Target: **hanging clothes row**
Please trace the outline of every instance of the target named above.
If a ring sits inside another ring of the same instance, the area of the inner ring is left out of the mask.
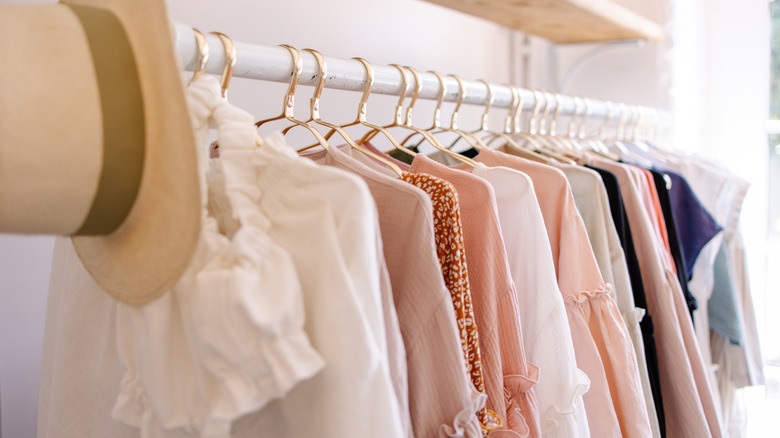
[[[458,128],[458,111],[469,92],[464,80],[433,75],[439,86],[433,127],[420,129],[412,118],[414,104],[422,94],[423,82],[414,68],[394,66],[401,78],[393,123],[382,127],[368,121],[367,109],[375,72],[367,60],[356,58],[364,72],[357,120],[341,126],[320,118],[320,95],[329,75],[325,57],[307,48],[317,63],[309,121],[295,118],[293,98],[304,67],[300,51],[285,45],[292,67],[282,115],[260,121],[225,100],[236,55],[226,36],[221,82],[208,75],[208,43],[198,35],[198,69],[186,85],[190,116],[198,137],[202,226],[196,251],[178,282],[163,296],[142,305],[121,304],[100,291],[65,238],[56,243],[46,326],[39,417],[39,436],[184,437],[337,437],[723,437],[729,390],[758,382],[753,309],[747,303],[736,220],[745,187],[715,166],[662,148],[642,135],[653,132],[659,118],[623,108],[613,137],[608,131],[614,108],[609,104],[598,136],[586,136],[586,123],[593,118],[593,107],[575,99],[566,133],[555,133],[565,106],[562,98],[535,91],[526,131],[520,129],[527,93],[512,86],[504,131],[491,131],[488,117],[495,100],[494,87],[484,82],[486,108],[479,131],[466,132]],[[447,127],[440,123],[441,107],[454,80],[456,105]],[[704,179],[715,177],[734,188],[724,200]],[[291,145],[286,134],[297,127],[311,141]],[[730,365],[714,376],[711,360]],[[413,83],[409,107],[403,105]],[[717,335],[710,339],[707,319]]]

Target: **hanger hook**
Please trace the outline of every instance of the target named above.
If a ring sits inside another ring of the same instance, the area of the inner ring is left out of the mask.
[[[642,131],[647,122],[646,121],[649,115],[649,111],[644,107],[638,107],[639,115],[633,131],[633,139],[636,140],[640,137],[640,131]]]
[[[518,133],[522,131],[521,124],[520,123],[525,103],[525,99],[520,88],[513,85],[512,87],[515,91],[518,97],[518,105],[514,108],[513,119],[513,133]]]
[[[578,130],[578,134],[577,134],[580,139],[585,139],[586,137],[585,126],[588,120],[592,114],[592,101],[588,98],[584,98],[585,112],[584,116],[581,120],[579,124]]]
[[[512,103],[511,101],[509,112],[508,112],[504,122],[504,134],[511,134],[513,131],[514,115],[517,110],[519,102],[520,97],[517,88],[513,85],[507,84],[503,85],[509,88],[512,95]]]
[[[562,112],[563,106],[563,102],[562,97],[559,92],[554,92],[553,94],[556,102],[556,106],[555,111],[549,125],[549,130],[550,135],[555,136],[556,134],[556,130],[558,118]]]
[[[544,109],[540,118],[539,125],[539,134],[543,135],[547,134],[547,118],[552,108],[552,99],[551,101],[552,96],[549,92],[545,91],[543,92],[544,98]]]
[[[409,85],[406,73],[406,68],[397,64],[389,64],[399,70],[401,77],[401,91],[398,102],[395,109],[395,125],[403,125],[403,103],[408,93]]]
[[[639,136],[638,133],[640,127],[644,121],[646,112],[644,108],[640,106],[634,106],[636,117],[635,121],[633,124],[631,131],[631,135],[630,140],[637,140]]]
[[[418,71],[414,68],[409,66],[405,66],[409,71],[412,75],[415,81],[415,89],[408,108],[407,108],[405,124],[407,126],[412,126],[412,119],[413,109],[416,102],[423,88],[423,84],[420,76]]]
[[[480,129],[483,131],[488,131],[488,124],[489,112],[493,105],[495,100],[495,97],[492,89],[490,83],[483,79],[478,79],[478,81],[484,84],[487,90],[488,99],[487,104],[483,113],[481,117],[481,125]]]
[[[303,70],[302,58],[299,51],[290,45],[282,44],[279,46],[287,49],[291,56],[293,66],[290,75],[290,82],[284,98],[284,105],[283,110],[285,118],[293,118],[294,101],[295,91]]]
[[[534,108],[528,122],[528,130],[530,134],[537,134],[537,122],[536,118],[538,117],[541,107],[542,103],[542,94],[539,90],[534,89],[530,90],[533,92],[535,101]]]
[[[328,71],[324,56],[314,49],[304,48],[302,50],[311,54],[315,59],[318,69],[317,82],[312,97],[310,101],[311,115],[312,120],[320,120],[320,116],[319,112],[320,106],[319,104],[322,91],[323,91]]]
[[[575,138],[576,129],[578,120],[583,108],[582,102],[582,98],[578,96],[573,96],[573,99],[575,107],[574,112],[571,118],[567,127],[567,135],[571,138]]]
[[[224,47],[225,53],[225,63],[220,81],[221,83],[222,97],[227,99],[227,93],[236,63],[237,57],[235,47],[232,40],[225,34],[218,32],[211,32],[209,33],[219,37]]]
[[[465,85],[462,79],[457,75],[453,74],[449,76],[454,78],[458,85],[458,95],[455,107],[452,114],[451,119],[450,129],[457,130],[458,128],[457,126],[458,112],[466,96],[466,92]]]
[[[439,83],[440,92],[439,93],[436,106],[434,112],[434,123],[433,128],[440,128],[440,121],[441,107],[445,97],[447,90],[446,83],[444,77],[439,73],[435,71],[428,71],[435,75]]]
[[[193,28],[194,37],[195,37],[198,54],[196,65],[193,75],[190,81],[191,82],[196,80],[205,73],[209,57],[209,46],[205,35],[197,29]]]
[[[374,71],[372,65],[365,58],[355,57],[351,58],[358,61],[363,65],[367,77],[364,83],[363,93],[359,104],[358,117],[361,122],[365,122],[366,120],[367,104],[375,79]]]
[[[612,119],[614,115],[614,111],[613,104],[606,100],[605,105],[607,108],[607,113],[602,124],[599,129],[599,139],[603,141],[606,137],[606,131],[608,122]]]
[[[624,140],[625,127],[629,116],[628,107],[626,104],[621,102],[618,106],[620,112],[620,116],[618,121],[618,125],[616,129],[616,138],[619,140]]]

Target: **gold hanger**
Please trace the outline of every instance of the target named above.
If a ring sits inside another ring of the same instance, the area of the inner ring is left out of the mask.
[[[423,131],[428,131],[428,137],[434,138],[433,134],[440,132],[452,132],[449,128],[442,127],[440,122],[441,116],[441,108],[446,92],[446,83],[443,76],[439,73],[434,71],[428,71],[437,77],[440,87],[440,92],[437,100],[437,104],[434,111],[433,126]],[[443,146],[437,139],[436,141],[431,143],[434,147],[449,156],[472,167],[476,167],[476,162],[473,160],[467,157],[452,151]],[[416,134],[412,133],[401,143],[403,144]],[[467,142],[471,142],[468,138],[464,137]]]
[[[382,128],[387,129],[395,127],[400,127],[410,129],[404,125],[403,104],[404,101],[408,92],[409,86],[405,68],[396,64],[389,64],[399,70],[401,77],[401,84],[402,90],[394,111],[394,119],[392,123],[388,125],[382,126]],[[361,145],[369,141],[377,135],[380,131],[376,129],[370,129],[357,143]],[[417,155],[417,153],[407,148],[403,147],[399,150],[413,157]]]
[[[230,81],[232,77],[236,62],[236,52],[235,47],[231,39],[225,34],[218,32],[210,32],[210,33],[220,38],[225,50],[225,62],[220,82],[221,82],[222,97],[226,99]]]
[[[495,101],[495,97],[493,93],[492,89],[490,85],[487,81],[482,79],[478,79],[477,81],[481,82],[485,85],[487,90],[488,100],[483,113],[480,120],[480,127],[472,132],[471,130],[471,134],[475,136],[480,133],[489,133],[489,112],[493,105]],[[481,143],[487,146],[481,139],[480,140]]]
[[[222,97],[227,101],[227,93],[237,60],[237,55],[234,43],[227,35],[219,32],[210,32],[210,34],[216,35],[222,43],[225,51],[225,61],[220,79]],[[209,47],[205,37],[198,29],[193,29],[195,35],[199,53],[198,64],[192,79],[195,80],[205,72],[206,67],[209,57]],[[215,140],[210,146],[210,150],[209,154],[211,158],[219,158],[219,144]],[[256,147],[260,147],[264,144],[262,138],[257,134],[255,140]]]
[[[560,94],[556,92],[553,93],[556,103],[556,107],[552,119],[549,124],[549,136],[553,139],[564,149],[568,151],[566,155],[577,159],[581,158],[580,147],[572,143],[567,135],[558,135],[557,128],[558,119],[563,109],[563,100]],[[575,112],[579,109],[575,102]]]
[[[579,122],[577,132],[578,143],[588,149],[588,151],[607,159],[618,162],[620,161],[620,156],[612,153],[609,150],[603,142],[597,138],[588,137],[586,133],[586,124],[592,113],[592,104],[590,98],[583,98],[585,109],[585,113]]]
[[[193,32],[195,37],[198,54],[196,65],[190,83],[196,80],[205,73],[205,72],[209,57],[209,47],[205,35],[197,29],[193,28]]]
[[[466,94],[465,87],[461,78],[456,75],[450,75],[457,81],[459,89],[456,103],[452,113],[449,128],[439,125],[436,130],[430,132],[432,135],[437,133],[446,132],[452,132],[458,135],[457,139],[463,138],[472,148],[479,149],[485,145],[468,136],[469,134],[458,129],[458,113]],[[443,76],[439,73],[434,71],[429,71],[436,76],[444,93],[446,93],[445,80]],[[436,120],[436,115],[433,119]]]
[[[523,132],[520,128],[520,119],[524,106],[524,100],[520,92],[519,87],[509,84],[505,84],[511,91],[513,98],[513,102],[504,122],[504,129],[505,137],[511,139],[507,144],[510,148],[513,154],[535,161],[543,163],[547,163],[549,160],[548,156],[540,153],[544,148],[535,137]],[[530,148],[522,146],[516,139],[521,138],[532,147]]]
[[[509,84],[504,85],[509,87],[518,100],[518,102],[508,114],[505,123],[504,131],[511,137],[524,140],[526,144],[531,144],[531,148],[525,147],[516,141],[515,144],[519,147],[537,153],[543,152],[545,148],[543,143],[539,140],[536,134],[538,132],[536,127],[539,121],[537,119],[541,109],[541,101],[537,98],[533,110],[528,122],[528,132],[523,132],[520,125],[520,121],[524,106],[524,100],[520,91],[519,87]]]
[[[400,143],[403,145],[416,134],[419,134],[423,139],[417,146],[423,141],[427,141],[432,147],[439,149],[444,147],[439,140],[432,135],[429,131],[414,126],[413,121],[413,111],[414,107],[423,87],[422,81],[418,71],[414,68],[410,66],[403,67],[408,70],[412,75],[415,81],[415,89],[406,112],[405,120],[402,127],[414,132],[407,137]]]
[[[299,51],[293,47],[285,44],[279,46],[286,48],[290,54],[293,62],[293,68],[291,74],[291,79],[286,93],[284,97],[283,108],[281,115],[272,118],[259,121],[254,124],[258,128],[264,124],[273,121],[286,119],[296,125],[304,127],[315,137],[318,142],[317,144],[328,150],[329,146],[327,141],[320,132],[307,123],[294,118],[294,97],[296,88],[302,73],[303,67],[302,59]]]
[[[560,162],[571,164],[576,164],[562,147],[557,145],[556,142],[547,135],[547,119],[552,108],[549,98],[548,93],[537,90],[532,90],[534,94],[536,102],[534,109],[534,113],[529,121],[529,133],[527,134],[517,131],[515,134],[527,140],[535,139],[542,145],[537,145],[536,150],[555,159]],[[536,117],[541,109],[542,97],[544,98],[544,109],[538,121]]]
[[[369,123],[366,119],[367,104],[375,79],[373,68],[369,62],[362,58],[356,57],[351,59],[359,61],[363,66],[365,70],[367,78],[358,107],[358,112],[356,120],[345,125],[341,125],[341,128],[358,125],[362,125],[376,130],[384,135],[396,149],[405,149],[392,135],[392,134],[383,127]],[[326,138],[329,138],[336,131],[332,130],[327,133]]]
[[[323,56],[315,50],[311,49],[302,49],[312,54],[316,60],[319,72],[317,81],[313,95],[311,99],[311,121],[329,128],[339,134],[347,143],[351,148],[360,152],[367,156],[380,162],[391,169],[402,179],[404,172],[395,164],[380,155],[374,153],[358,145],[344,129],[337,125],[323,121],[320,116],[319,107],[320,109],[320,98],[327,76],[327,65]]]
[[[462,137],[469,145],[478,150],[488,146],[480,139],[471,133],[458,128],[458,118],[459,110],[466,96],[466,89],[463,80],[457,75],[449,75],[454,78],[458,85],[458,97],[455,108],[453,110],[449,131],[456,133],[458,136],[455,141],[451,144],[449,150]]]
[[[504,146],[508,148],[512,154],[518,156],[534,161],[546,164],[549,159],[529,149],[520,146],[512,136],[514,129],[517,111],[522,111],[523,101],[518,88],[512,85],[506,84],[504,86],[509,88],[512,95],[512,100],[507,115],[504,120],[503,132],[497,131],[487,131],[490,135],[484,138],[490,138],[486,143],[488,147],[498,138],[505,140]],[[487,82],[483,81],[487,86],[490,103],[494,100],[490,86]],[[486,112],[483,116],[485,125],[487,124]]]

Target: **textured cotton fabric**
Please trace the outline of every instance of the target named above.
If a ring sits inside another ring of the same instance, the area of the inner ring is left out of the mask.
[[[299,157],[285,145],[281,134],[275,133],[265,138],[264,146],[244,155],[244,161],[258,169],[254,183],[268,189],[256,204],[270,219],[269,235],[291,254],[301,281],[307,315],[305,328],[314,346],[328,364],[316,377],[299,385],[284,398],[271,403],[256,415],[242,418],[238,423],[241,433],[234,433],[237,437],[256,436],[257,430],[274,437],[327,436],[402,436],[404,432],[386,360],[386,340],[379,285],[377,238],[379,232],[376,207],[365,183],[356,176],[334,168],[318,166],[309,160]],[[230,152],[221,147],[222,154]]]
[[[141,429],[143,437],[160,437],[181,435],[229,437],[232,422],[240,416],[260,409],[272,400],[286,395],[299,381],[310,377],[323,368],[324,362],[311,346],[303,329],[304,319],[302,293],[295,267],[288,253],[273,242],[268,234],[268,221],[252,203],[262,192],[253,185],[251,169],[245,169],[240,161],[226,158],[220,163],[227,171],[209,175],[222,181],[224,205],[234,220],[230,237],[220,234],[217,219],[207,214],[207,180],[201,180],[203,227],[196,250],[187,268],[172,290],[156,300],[141,306],[119,304],[117,308],[117,346],[124,370],[122,389],[112,412],[114,417]],[[249,114],[228,105],[220,98],[215,79],[211,78],[191,84],[188,89],[188,102],[194,125],[202,144],[206,143],[209,120],[215,120],[222,145],[234,148],[255,148],[255,139]],[[198,148],[201,174],[205,174],[205,152]]]
[[[561,164],[556,166],[565,174],[570,186],[579,212],[582,218],[600,271],[605,282],[612,285],[612,292],[630,335],[636,356],[644,398],[652,432],[654,437],[662,437],[651,386],[645,352],[645,344],[640,326],[640,322],[645,315],[646,309],[636,306],[626,260],[612,217],[609,199],[602,178],[593,170],[571,165]]]
[[[57,239],[48,311],[39,414],[39,436],[73,437],[96,436],[184,437],[189,436],[230,437],[231,423],[241,415],[256,411],[321,370],[324,364],[303,330],[303,307],[300,287],[290,256],[267,237],[264,219],[256,209],[240,209],[252,203],[253,189],[244,185],[222,185],[227,206],[237,215],[235,233],[229,238],[219,233],[216,219],[206,214],[206,181],[201,178],[203,225],[196,250],[185,272],[170,292],[143,306],[129,306],[112,301],[86,273],[67,239]],[[217,80],[205,77],[189,86],[187,95],[194,127],[203,138],[208,119],[221,110],[222,121],[242,114],[222,105]],[[224,124],[219,125],[221,136],[227,142],[246,140],[253,146],[255,135],[232,137]],[[197,150],[202,178],[205,151]]]
[[[436,253],[434,210],[430,197],[420,189],[369,167],[369,163],[359,162],[360,152],[351,157],[351,149],[330,147],[329,151],[309,153],[305,155],[319,163],[347,170],[361,177],[367,184],[377,206],[385,256],[393,290],[393,296],[404,339],[406,364],[409,371],[408,394],[414,436],[471,437],[482,436],[475,414],[485,404],[485,395],[479,396],[469,382],[463,352],[461,323],[465,323],[465,313],[462,319],[456,319],[451,294],[447,289]]]
[[[659,431],[662,437],[666,436],[665,416],[663,405],[660,378],[658,367],[657,351],[654,336],[654,328],[652,316],[647,308],[647,301],[641,271],[637,257],[630,226],[625,210],[617,179],[613,173],[602,169],[586,166],[588,168],[597,172],[600,176],[607,192],[613,221],[623,250],[629,274],[634,300],[637,307],[645,309],[645,313],[640,322],[648,375],[659,426]]]
[[[433,208],[433,224],[436,251],[438,256],[443,277],[451,295],[466,365],[470,380],[479,393],[485,393],[477,326],[473,310],[460,211],[460,202],[454,186],[445,180],[423,173],[403,172],[402,180],[425,191],[430,198]],[[502,421],[496,412],[483,407],[477,412],[484,434],[498,428]],[[355,158],[379,172],[395,177],[395,172],[375,159],[363,154],[354,154]],[[375,154],[382,156],[382,152],[373,147],[370,143],[365,143],[365,147]],[[389,160],[394,161],[400,168],[409,170],[409,166],[386,155]]]
[[[525,349],[530,361],[540,368],[539,380],[534,388],[539,408],[542,437],[590,437],[583,397],[589,386],[589,381],[583,372],[577,368],[571,335],[564,305],[556,280],[552,257],[545,227],[531,180],[525,174],[505,167],[488,167],[478,162],[471,172],[489,182],[494,189],[500,224],[510,270],[517,291]]]
[[[482,149],[475,159],[488,165],[509,167],[525,173],[532,179],[550,241],[558,282],[567,310],[578,366],[591,378],[591,389],[585,396],[585,405],[592,436],[651,436],[651,430],[643,396],[636,359],[630,337],[617,307],[601,277],[583,224],[564,174],[557,169],[490,149]]]
[[[649,309],[654,318],[655,338],[658,349],[659,368],[662,386],[664,409],[666,415],[667,437],[718,437],[722,436],[711,388],[706,377],[705,368],[698,349],[688,309],[661,235],[654,226],[655,213],[647,210],[653,206],[642,197],[649,190],[642,184],[643,178],[636,178],[636,169],[629,166],[591,157],[590,164],[610,171],[617,177],[632,231],[643,278]]]
[[[93,436],[119,438],[141,438],[140,429],[111,418],[111,411],[120,391],[123,372],[117,350],[116,311],[118,303],[101,289],[84,268],[68,238],[55,237],[52,271],[47,302],[38,407],[37,436],[41,438],[80,438]]]
[[[486,391],[488,396],[487,407],[498,414],[503,422],[503,427],[491,433],[511,431],[522,436],[540,436],[538,409],[533,387],[538,379],[538,367],[526,361],[516,292],[510,275],[499,224],[493,189],[487,182],[467,173],[448,168],[419,153],[411,165],[411,173],[426,173],[446,180],[455,186],[460,200],[464,236],[474,311],[479,332]]]

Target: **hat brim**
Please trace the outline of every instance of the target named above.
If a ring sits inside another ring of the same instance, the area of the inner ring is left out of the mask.
[[[64,4],[75,4],[111,10],[123,24],[136,59],[144,107],[146,149],[140,187],[134,204],[125,220],[113,233],[103,236],[74,236],[72,240],[76,253],[91,276],[109,295],[124,303],[142,304],[157,298],[172,287],[184,271],[196,247],[200,229],[200,193],[194,135],[188,114],[179,67],[174,49],[174,36],[165,2],[161,0],[60,0]]]

